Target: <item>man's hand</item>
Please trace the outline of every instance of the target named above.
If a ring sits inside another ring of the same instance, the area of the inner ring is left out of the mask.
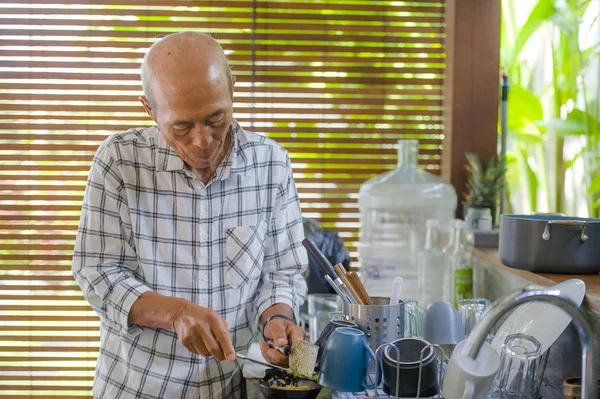
[[[295,339],[305,339],[305,334],[304,329],[285,319],[277,317],[270,320],[265,327],[264,332],[265,337],[272,340],[278,346],[291,345]],[[276,349],[270,347],[268,343],[263,340],[260,343],[261,352],[264,358],[270,363],[286,367],[289,365],[289,358]],[[261,317],[261,322],[264,322],[269,317],[275,314],[284,314],[293,319],[293,313],[290,307],[284,304],[275,304],[266,310]]]
[[[153,292],[145,292],[135,301],[129,312],[129,323],[145,326],[170,329],[176,332],[181,343],[191,352],[205,356],[213,356],[219,360],[235,361],[235,351],[229,336],[227,322],[213,310],[196,305],[184,299],[161,295]]]
[[[212,355],[218,360],[226,360],[230,362],[235,361],[235,351],[228,333],[228,329],[226,321],[222,318],[213,310],[189,303],[189,305],[184,307],[175,316],[172,323],[173,329],[177,334],[180,341],[188,350],[206,357]]]

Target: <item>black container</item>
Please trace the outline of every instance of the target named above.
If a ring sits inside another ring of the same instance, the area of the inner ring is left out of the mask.
[[[438,363],[435,353],[435,349],[432,347],[427,348],[423,354],[422,364],[420,360],[422,350],[430,345],[427,341],[416,338],[402,338],[392,342],[383,352],[382,359],[383,363],[384,391],[390,395],[404,397],[416,397],[417,393],[419,374],[419,368],[422,368],[421,376],[420,397],[426,397],[438,394]],[[396,392],[396,386],[397,376],[399,376],[398,392]],[[395,346],[399,350],[396,350],[391,346]]]
[[[314,345],[319,346],[319,349],[315,368],[315,372],[319,370],[320,362],[326,344],[329,337],[332,333],[337,327],[341,327],[358,328],[356,324],[352,322],[343,320],[331,320],[327,325],[322,331],[318,339],[314,343]]]
[[[580,218],[551,215],[501,215],[499,247],[500,259],[504,265],[515,268],[534,272],[568,274],[596,274],[600,272],[600,219]]]
[[[289,375],[283,371],[272,369],[267,369],[263,378],[259,380],[259,388],[261,392],[266,399],[316,399],[322,388],[317,382],[306,379],[300,379],[299,383],[313,388],[306,390],[289,390],[272,387],[269,384],[269,379],[274,377],[281,378],[285,378]]]

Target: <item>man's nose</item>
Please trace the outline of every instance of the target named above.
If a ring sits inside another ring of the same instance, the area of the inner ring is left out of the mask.
[[[193,134],[193,145],[198,147],[202,149],[206,149],[209,147],[213,140],[209,129],[201,127],[195,127]]]

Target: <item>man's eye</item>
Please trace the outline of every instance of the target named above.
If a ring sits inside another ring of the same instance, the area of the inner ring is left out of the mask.
[[[176,134],[182,134],[186,132],[191,128],[191,124],[187,123],[183,123],[179,124],[173,125],[173,128]]]
[[[224,119],[224,115],[220,115],[209,119],[208,122],[210,124],[217,124],[223,121]]]

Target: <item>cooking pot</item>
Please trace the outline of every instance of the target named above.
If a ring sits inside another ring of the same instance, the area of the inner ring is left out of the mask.
[[[570,217],[551,215],[501,215],[499,246],[500,258],[504,265],[515,268],[535,272],[569,274],[594,274],[600,272],[600,219]]]

